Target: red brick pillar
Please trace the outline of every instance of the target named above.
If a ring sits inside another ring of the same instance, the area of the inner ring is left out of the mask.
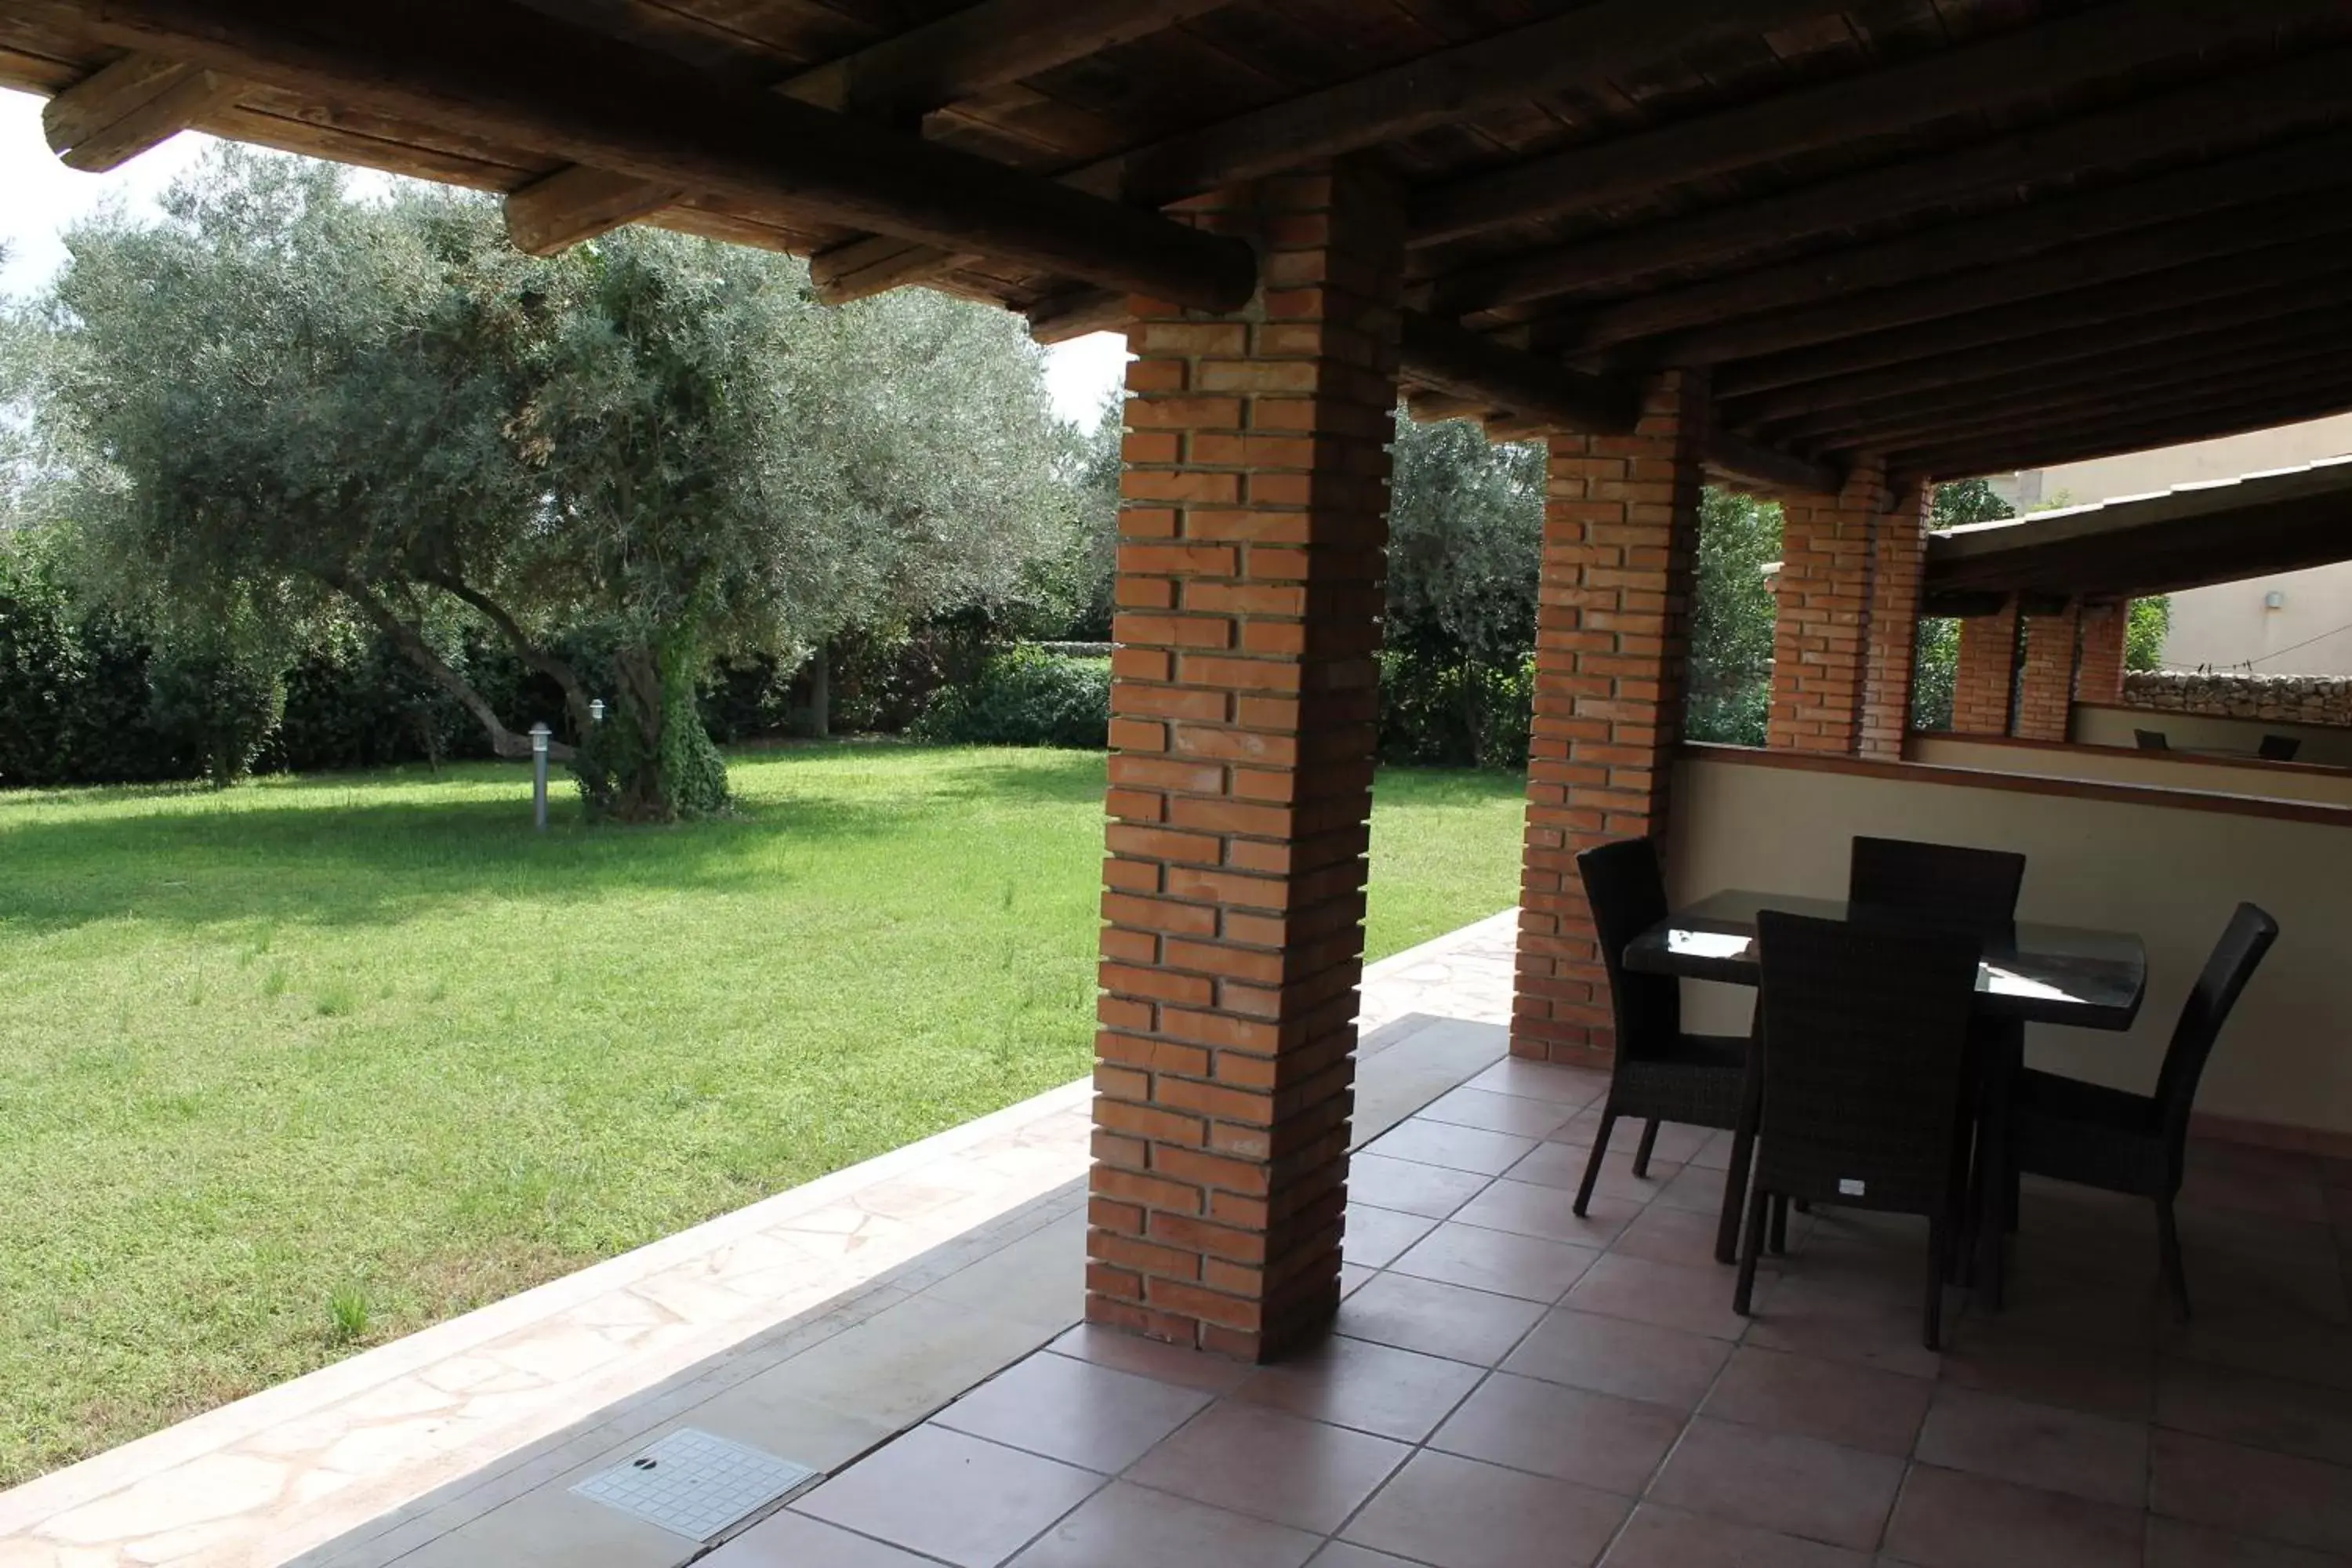
[[[1338,1300],[1377,695],[1376,671],[1402,252],[1400,193],[1383,174],[1348,163],[1326,173],[1275,179],[1191,207],[1198,220],[1256,237],[1265,254],[1260,297],[1238,314],[1213,318],[1143,298],[1133,300],[1114,658],[1108,841],[1089,1233],[1088,1320],[1252,1360],[1267,1357],[1328,1319]]]
[[[2128,601],[2084,601],[2080,617],[2080,644],[2074,699],[2078,703],[2120,705],[2123,700],[2128,615]]]
[[[2019,686],[2014,733],[2023,739],[2061,742],[2068,739],[2076,667],[2078,603],[2070,599],[2061,610],[2047,614],[2027,613],[2024,617],[2022,678]]]
[[[1927,491],[1916,485],[1894,495],[1887,510],[1874,521],[1873,564],[1857,752],[1865,759],[1899,762],[1910,730],[1911,704],[1928,523]]]
[[[1783,502],[1782,565],[1779,574],[1772,698],[1767,744],[1774,748],[1852,755],[1862,739],[1868,622],[1877,522],[1887,505],[1883,468],[1874,461],[1861,460],[1850,470],[1844,489],[1836,497],[1792,497]]]
[[[1606,978],[1573,857],[1580,849],[1614,838],[1663,833],[1673,748],[1680,738],[1701,485],[1701,443],[1709,417],[1701,375],[1670,371],[1652,383],[1637,430],[1627,437],[1565,436],[1550,439],[1517,984],[1510,1047],[1515,1055],[1556,1060],[1607,1062],[1614,1036]]]
[[[1952,731],[1958,734],[2005,736],[2010,733],[2017,655],[2018,609],[2013,597],[1997,614],[1963,619],[1955,677]]]

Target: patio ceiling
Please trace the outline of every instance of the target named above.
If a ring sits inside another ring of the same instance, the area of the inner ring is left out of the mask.
[[[2313,567],[2352,558],[2352,457],[1959,529],[1934,535],[1928,545],[1924,585],[1931,613],[1958,595],[2026,594],[2145,595]]]
[[[298,0],[0,0],[0,83],[52,94],[50,141],[76,167],[108,168],[183,127],[505,194],[518,242],[545,252],[633,220],[810,255],[820,292],[842,301],[915,280],[1024,310],[1048,341],[1120,321],[1129,292],[1222,310],[1250,295],[1257,262],[1241,243],[1161,216],[1166,205],[1328,154],[1365,152],[1392,166],[1412,190],[1404,372],[1420,411],[1484,416],[1496,432],[1627,427],[1639,374],[1664,365],[1712,365],[1720,427],[1708,466],[1761,489],[1830,489],[1855,453],[1883,454],[1897,479],[1992,471],[2306,417],[2352,405],[2351,252],[2352,9],[2338,0],[1405,0],[1374,5],[1335,0],[417,0],[396,6],[319,6]]]

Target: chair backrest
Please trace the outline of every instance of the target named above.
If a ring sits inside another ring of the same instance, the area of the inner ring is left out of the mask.
[[[1902,916],[1922,925],[1994,934],[2012,928],[2026,863],[2023,854],[1934,843],[1857,836],[1853,839],[1848,899],[1854,910]]]
[[[1617,1050],[1627,1058],[1654,1055],[1680,1033],[1679,982],[1673,977],[1626,971],[1622,958],[1629,942],[1669,914],[1667,897],[1655,844],[1648,837],[1613,841],[1581,852],[1577,859],[1604,960],[1614,1010]]]
[[[2241,902],[2215,946],[2181,1011],[2161,1068],[2155,1098],[2178,1180],[2191,1111],[2202,1072],[2220,1033],[2244,988],[2279,933],[2279,924],[2267,912],[2251,902]]]
[[[1824,921],[1768,910],[1759,915],[1763,1091],[1758,1167],[1762,1184],[1790,1195],[1915,1213],[1938,1213],[1948,1195],[1955,1146],[1965,1112],[1960,1090],[1979,960],[1979,943],[1964,933],[1868,921]]]
[[[2134,732],[2137,748],[2143,751],[2168,751],[2168,741],[2166,732],[2136,728]]]
[[[2262,759],[2281,762],[2293,762],[2299,753],[2300,741],[2296,737],[2270,734],[2264,734],[2259,742],[2258,754]]]

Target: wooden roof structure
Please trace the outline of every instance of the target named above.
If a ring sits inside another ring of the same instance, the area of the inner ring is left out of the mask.
[[[1992,606],[2011,593],[2062,596],[2081,593],[2124,597],[2149,595],[2352,560],[2352,457],[2339,458],[1950,530],[1930,536],[1923,582],[1929,614],[1973,600]]]
[[[49,141],[76,167],[107,168],[184,128],[503,194],[517,242],[547,252],[633,220],[808,255],[820,292],[837,301],[917,281],[1024,311],[1045,341],[1118,322],[1128,292],[1230,310],[1255,282],[1249,248],[1162,216],[1170,203],[1332,153],[1384,159],[1412,193],[1404,374],[1417,412],[1486,417],[1493,433],[1623,427],[1639,373],[1665,364],[1711,366],[1718,414],[1711,466],[1759,489],[1831,488],[1854,453],[1881,453],[1896,480],[1998,471],[2292,421],[2351,406],[2352,0],[417,0],[348,6],[309,0],[0,0],[0,83],[49,94]]]

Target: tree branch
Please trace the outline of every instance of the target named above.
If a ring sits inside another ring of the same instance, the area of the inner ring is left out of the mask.
[[[527,666],[554,680],[562,689],[577,733],[585,734],[593,721],[588,694],[576,670],[567,662],[536,647],[509,612],[485,595],[452,574],[427,574],[422,579],[467,603],[491,623]]]
[[[484,728],[496,755],[505,758],[528,758],[533,751],[530,738],[509,730],[484,698],[437,654],[425,639],[363,584],[345,573],[324,574],[324,581],[360,608],[368,619],[394,641],[404,656],[469,711]],[[551,741],[549,751],[551,760],[563,761],[572,756],[572,748]]]

